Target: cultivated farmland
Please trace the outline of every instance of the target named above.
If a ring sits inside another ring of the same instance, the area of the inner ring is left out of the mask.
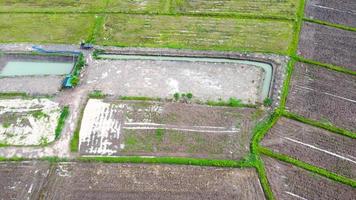
[[[339,183],[318,175],[312,173],[305,170],[283,162],[267,157],[263,157],[267,173],[267,177],[273,191],[277,199],[302,199],[317,200],[321,199],[326,200],[333,200],[337,199],[348,200],[353,200],[356,195],[356,190],[350,186]]]
[[[49,100],[45,99],[21,100],[23,99],[4,99],[0,101],[0,144],[13,145],[34,145],[47,144],[55,139],[55,131],[60,114],[60,109],[58,104]]]
[[[40,195],[41,188],[45,181],[49,172],[50,163],[40,162],[36,162],[18,163],[15,162],[11,163],[0,163],[0,199],[28,199],[30,200],[39,199]]]
[[[292,23],[285,21],[225,18],[209,17],[170,16],[159,16],[112,14],[106,17],[103,30],[96,38],[97,44],[108,45],[151,47],[164,47],[215,50],[232,50],[257,51],[283,53],[287,53],[292,36]]]
[[[264,195],[257,176],[254,169],[226,169],[207,167],[177,166],[167,165],[146,165],[124,164],[76,163],[59,163],[52,172],[48,178],[48,182],[44,187],[42,195],[43,199],[103,199],[183,199],[214,199],[218,198],[225,199],[264,199]]]
[[[307,22],[304,22],[300,36],[300,40],[299,45],[298,54],[305,58],[310,59],[324,63],[327,63],[339,66],[342,66],[350,70],[356,71],[356,59],[355,55],[356,49],[356,34],[352,31],[348,31],[331,27],[321,25]]]
[[[355,11],[356,9],[356,5],[354,1],[352,0],[335,1],[315,0],[308,0],[306,6],[305,15],[309,18],[321,20],[330,22],[332,23],[341,24],[349,26],[356,27],[356,15]]]
[[[320,129],[300,122],[285,118],[281,118],[266,135],[261,144],[262,145],[270,149],[279,153],[285,154],[313,165],[321,167],[338,174],[354,179],[356,178],[356,150],[354,147],[356,144],[356,140]]]
[[[76,44],[83,40],[87,39],[90,35],[94,25],[94,16],[92,15],[59,14],[55,15],[43,14],[0,14],[0,29],[4,30],[0,36],[0,43],[8,42],[20,42],[43,43],[74,43]]]
[[[249,150],[249,140],[251,137],[251,127],[256,121],[264,116],[263,111],[244,108],[214,107],[174,103],[122,101],[114,103],[107,103],[100,100],[90,99],[85,109],[80,132],[80,153],[84,155],[145,155],[168,156],[184,156],[222,159],[226,158],[235,159],[242,158]]]
[[[356,119],[356,80],[354,76],[336,72],[331,70],[316,66],[302,63],[297,63],[292,77],[289,96],[287,102],[287,110],[295,113],[299,115],[326,123],[330,123],[335,125],[352,131],[356,131],[356,127],[355,123]]]

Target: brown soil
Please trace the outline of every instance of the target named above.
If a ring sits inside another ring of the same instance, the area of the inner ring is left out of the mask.
[[[356,140],[333,133],[308,125],[292,120],[285,118],[281,118],[268,133],[261,143],[262,145],[282,154],[286,154],[292,157],[316,166],[321,167],[338,174],[354,179],[356,178],[355,157],[356,159]]]
[[[292,77],[290,91],[287,102],[287,110],[303,116],[309,118],[327,123],[331,123],[339,127],[356,132],[356,123],[355,125],[356,117],[356,80],[354,76],[326,69],[322,67],[301,63],[297,63]]]
[[[354,32],[321,25],[307,22],[304,22],[302,28],[299,45],[298,54],[305,58],[310,59],[324,63],[327,63],[339,66],[342,66],[350,70],[356,71],[356,58],[354,52],[356,52],[356,35]]]
[[[226,169],[206,167],[179,166],[165,165],[146,165],[124,164],[73,163],[59,163],[52,172],[48,180],[48,184],[43,188],[41,199],[59,199],[63,200],[72,199],[87,199],[85,200],[97,199],[198,199],[264,199],[264,195],[258,179],[257,175],[253,169]]]
[[[353,200],[356,195],[356,190],[350,186],[342,184],[320,176],[286,163],[267,157],[263,157],[267,173],[267,177],[272,189],[276,199],[292,199],[299,200],[297,199],[320,200],[333,200],[337,199],[348,200]]]

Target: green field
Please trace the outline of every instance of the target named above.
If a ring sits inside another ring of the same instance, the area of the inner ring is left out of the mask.
[[[52,1],[44,0],[0,0],[0,12],[42,12],[59,11],[61,12],[68,11],[72,12],[77,11],[101,11],[105,8],[106,2],[105,0],[50,0]]]
[[[59,15],[45,14],[0,14],[0,29],[2,32],[0,35],[0,42],[4,43],[19,42],[44,43],[67,43],[78,44],[80,40],[84,40],[88,38],[93,28],[95,19],[93,15],[57,14]]]
[[[273,52],[280,53],[286,53],[292,38],[292,23],[284,21],[246,19],[221,18],[211,17],[168,16],[155,16],[118,14],[116,15],[108,15],[105,21],[104,28],[101,33],[97,36],[96,40],[98,44],[108,45],[125,46],[160,47],[197,49],[220,50],[253,51]]]
[[[0,12],[49,12],[53,11],[60,12],[72,12],[76,11],[87,12],[100,12],[104,11],[111,12],[134,13],[153,13],[174,14],[178,13],[183,14],[202,14],[247,15],[252,15],[276,17],[281,17],[294,18],[299,0],[252,0],[208,0],[210,1],[202,0],[54,0],[50,1],[42,0],[2,0],[0,3]]]

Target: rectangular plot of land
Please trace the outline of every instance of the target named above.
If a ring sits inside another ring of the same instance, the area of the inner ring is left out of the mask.
[[[96,60],[89,70],[87,83],[93,86],[96,90],[100,90],[107,94],[126,96],[141,96],[167,98],[173,98],[174,93],[192,93],[196,99],[204,101],[210,100],[217,101],[220,99],[227,100],[231,98],[239,99],[243,102],[253,104],[257,102],[262,102],[264,98],[262,94],[263,78],[266,74],[262,69],[253,65],[233,63],[173,61],[135,60]]]
[[[5,43],[19,42],[42,43],[72,43],[76,44],[79,42],[88,38],[94,24],[94,15],[58,14],[0,14],[0,25],[2,32],[0,35],[0,42]]]
[[[123,164],[75,163],[59,163],[49,178],[48,183],[44,188],[43,199],[137,199],[180,199],[184,200],[207,199],[264,199],[264,195],[255,170],[251,169],[226,169],[207,167],[179,166],[169,165],[145,165]]]
[[[324,68],[303,63],[297,63],[294,70],[291,82],[290,91],[287,102],[287,110],[288,110],[299,115],[326,123],[331,123],[339,127],[350,130],[354,132],[356,131],[356,123],[355,125],[356,117],[356,81],[355,76],[349,75]]]
[[[202,0],[183,0],[185,1],[177,0],[173,0],[172,3],[172,10],[178,13],[212,13],[219,14],[217,13],[234,14],[234,13],[241,14],[261,15],[270,16],[268,15],[275,16],[294,17],[296,10],[298,6],[299,0],[288,0],[284,1],[272,0],[273,1],[256,0],[252,1],[248,0],[238,0],[240,1],[232,0],[208,0],[210,1]]]
[[[352,31],[348,31],[331,27],[326,26],[308,22],[304,22],[301,30],[298,52],[298,54],[305,58],[310,59],[324,63],[333,64],[333,65],[342,66],[350,70],[356,71],[356,58],[355,54],[356,50],[356,33]]]
[[[263,161],[265,165],[267,177],[271,187],[276,199],[315,200],[333,200],[337,199],[348,200],[353,200],[356,195],[356,190],[350,186],[342,184],[337,182],[315,174],[289,164],[267,157],[263,157]]]
[[[35,200],[39,199],[40,195],[40,191],[46,180],[50,167],[49,163],[41,162],[28,162],[24,163],[13,162],[9,163],[0,163],[0,199],[8,200],[9,199],[24,199]]]
[[[62,11],[60,12],[67,11],[102,11],[105,7],[106,1],[100,0],[53,0],[49,1],[39,0],[25,0],[27,1],[19,0],[2,0],[0,3],[0,12],[35,12]]]
[[[326,21],[337,24],[342,24],[348,26],[356,27],[356,2],[353,0],[343,0],[339,1],[329,0],[308,0],[305,10],[305,15],[309,18],[321,20]]]
[[[251,135],[251,128],[257,120],[261,119],[264,115],[264,111],[244,108],[214,107],[176,103],[147,102],[139,101],[122,101],[110,103],[100,100],[90,99],[85,109],[80,132],[80,153],[83,155],[129,155],[152,156],[184,156],[204,158],[227,159],[240,159],[249,152],[249,147]]]
[[[180,48],[210,50],[237,50],[258,51],[282,53],[286,53],[292,38],[292,23],[285,21],[225,18],[211,17],[168,16],[159,16],[112,14],[107,16],[102,33],[96,38],[97,44],[108,45],[133,46],[148,47],[161,47]]]
[[[268,133],[261,143],[264,146],[272,150],[289,156],[308,163],[328,170],[341,175],[354,179],[356,178],[356,147],[356,140],[351,138],[332,133],[325,130],[308,125],[286,118],[281,118]]]

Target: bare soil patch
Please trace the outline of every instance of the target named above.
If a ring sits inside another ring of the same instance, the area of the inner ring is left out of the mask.
[[[356,132],[356,123],[355,125],[356,117],[356,80],[354,76],[341,73],[312,65],[301,63],[297,63],[292,77],[290,91],[287,102],[287,109],[292,112],[312,119],[327,123],[331,123],[339,127],[347,129]]]
[[[335,173],[354,179],[356,178],[356,147],[356,140],[333,133],[286,118],[281,118],[268,133],[261,143],[262,145],[280,153],[285,154],[313,165],[324,168]]]
[[[164,61],[142,60],[94,60],[92,65],[88,69],[88,79],[87,84],[93,86],[95,89],[100,90],[107,94],[127,96],[143,96],[167,98],[172,98],[174,93],[186,93],[191,92],[198,100],[217,100],[220,98],[225,100],[233,97],[241,100],[246,103],[262,102],[261,95],[261,91],[264,74],[263,70],[253,65],[230,63],[197,62],[179,61]]]
[[[255,123],[265,115],[264,111],[247,108],[215,107],[200,105],[177,103],[149,102],[145,101],[130,101],[104,102],[101,100],[90,99],[86,107],[83,118],[80,134],[80,153],[83,155],[138,155],[171,156],[184,156],[208,158],[223,159],[227,158],[232,159],[239,159],[246,155],[249,151],[249,146],[251,135],[251,129]]]
[[[13,162],[9,163],[0,163],[0,199],[6,200],[13,199],[39,199],[40,193],[41,188],[44,183],[49,172],[49,164],[44,162],[26,162],[22,163]]]
[[[47,199],[108,199],[210,199],[264,199],[264,195],[255,170],[251,169],[226,169],[207,167],[179,166],[167,165],[146,165],[124,164],[73,163],[59,163],[53,171],[48,180],[48,184],[43,189],[42,198]]]
[[[342,184],[320,176],[312,173],[305,170],[283,162],[267,157],[263,157],[267,173],[267,177],[270,184],[273,192],[277,199],[300,199],[317,200],[321,199],[326,200],[336,200],[334,199],[352,200],[356,195],[356,190],[350,186]]]
[[[341,24],[349,26],[356,27],[356,5],[355,1],[351,0],[336,1],[318,0],[308,0],[307,3],[305,11],[305,15],[310,18],[315,19],[326,21],[337,24]]]
[[[356,36],[355,32],[335,28],[307,22],[304,22],[302,28],[299,45],[298,54],[306,58],[318,61],[323,63],[327,63],[344,67],[351,70],[356,71],[356,58],[354,52],[356,52]]]

